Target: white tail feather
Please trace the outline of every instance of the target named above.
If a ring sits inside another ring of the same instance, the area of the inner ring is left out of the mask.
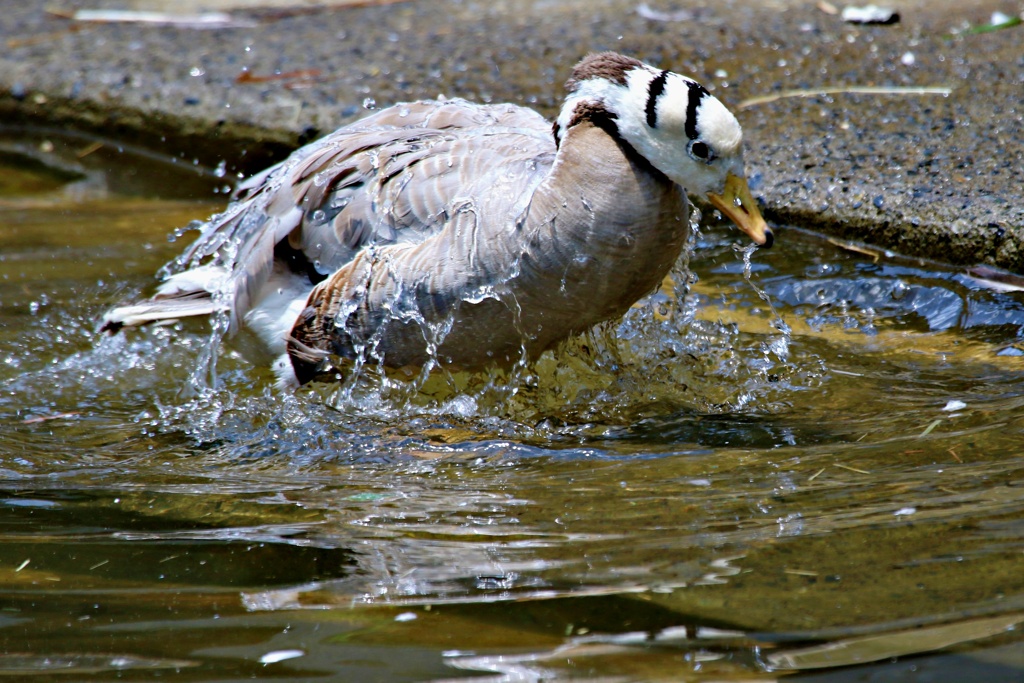
[[[227,274],[224,268],[216,266],[204,266],[173,275],[157,289],[157,293],[150,299],[139,303],[114,308],[104,315],[102,329],[115,331],[123,327],[133,327],[161,321],[168,321],[186,317],[207,316],[227,308],[225,304],[218,304],[213,296],[225,282]]]

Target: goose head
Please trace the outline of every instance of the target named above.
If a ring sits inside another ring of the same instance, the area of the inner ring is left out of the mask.
[[[589,120],[605,129],[630,147],[654,168],[691,194],[704,197],[759,245],[770,247],[774,238],[751,194],[745,177],[742,150],[742,130],[734,115],[701,85],[692,79],[672,72],[657,69],[638,60],[615,53],[607,52],[589,55],[576,65],[566,86],[569,92],[555,126],[556,142],[560,142],[562,133],[581,120]]]

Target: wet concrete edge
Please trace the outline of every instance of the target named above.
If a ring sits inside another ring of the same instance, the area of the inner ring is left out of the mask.
[[[752,115],[739,112],[746,129],[753,130],[753,150],[748,156],[748,166],[765,181],[756,189],[768,219],[781,224],[793,224],[848,240],[874,245],[906,255],[965,265],[984,263],[1024,273],[1024,211],[1016,206],[1021,186],[1015,182],[1019,169],[979,191],[965,187],[962,206],[956,197],[927,196],[903,206],[883,206],[879,199],[910,192],[909,180],[882,188],[875,168],[863,172],[862,201],[834,201],[822,189],[825,185],[858,173],[858,166],[841,159],[837,171],[804,164],[801,172],[798,158],[780,164],[775,160],[797,147],[803,157],[813,157],[818,143],[815,129],[799,124],[786,144],[770,138],[772,127],[796,110],[795,121],[813,121],[813,110],[779,103]],[[316,104],[297,118],[277,126],[267,124],[273,118],[264,112],[220,118],[210,107],[176,108],[163,99],[143,108],[132,106],[132,97],[119,98],[106,91],[66,97],[68,80],[48,74],[36,87],[26,88],[0,75],[0,122],[7,124],[64,127],[154,149],[172,149],[210,168],[227,158],[230,172],[251,173],[287,155],[292,149],[334,127],[323,123],[325,106]],[[995,115],[1001,112],[997,104],[1014,96],[1013,67],[1006,89],[978,90],[992,79],[974,77],[963,68],[959,74],[967,85],[959,97],[956,116],[974,117],[978,122],[993,118],[992,101],[996,102]],[[733,2],[729,7],[737,24],[762,22],[760,27],[780,40],[791,39],[796,26],[807,28],[806,18],[820,24],[824,18],[798,6],[784,22],[766,23],[756,3]],[[1014,64],[1004,53],[1016,43],[1013,38],[986,42],[976,61]],[[624,43],[621,50],[641,54],[649,49],[636,47],[651,38],[670,45],[672,37],[652,30],[665,27],[639,26],[632,44]],[[499,9],[482,11],[481,25],[509,26],[512,43],[517,29],[537,30],[522,21],[515,23]],[[435,2],[407,3],[412,21],[425,18]],[[920,138],[907,144],[911,148],[935,132],[931,121],[920,125],[910,112]],[[210,34],[181,32],[171,43],[196,43]],[[583,49],[571,44],[563,48],[570,53],[602,48],[601,39],[590,38]],[[1020,159],[1022,139],[998,151]],[[854,102],[835,109],[863,113],[867,105]],[[378,20],[403,15],[377,7]],[[573,6],[562,16],[555,17],[556,22],[574,21]],[[444,45],[440,45],[427,62],[444,59]],[[335,126],[346,122],[335,107],[330,120]],[[871,44],[872,35],[863,46],[854,45],[854,59]],[[398,47],[398,52],[415,54],[420,45]],[[878,33],[872,52],[891,35]],[[335,68],[347,58],[341,51],[333,57]],[[849,145],[834,156],[863,151]],[[910,153],[906,151],[892,163],[907,164]],[[520,87],[517,80],[501,83],[509,91]],[[950,160],[940,169],[947,177],[954,166]],[[908,106],[900,102],[894,106],[896,118]],[[54,65],[37,58],[40,68],[52,70]],[[541,45],[553,42],[547,34],[536,38]],[[551,77],[536,86],[547,90],[552,84]],[[189,79],[178,79],[183,90],[190,86]],[[699,67],[702,63],[699,56],[687,59]],[[537,108],[550,110],[550,103],[541,101]],[[414,90],[407,99],[426,96]],[[742,82],[742,67],[731,67],[741,72],[735,79]],[[348,108],[348,120],[359,115]],[[529,3],[513,3],[519,11]],[[919,55],[927,53],[926,47],[918,47]],[[545,59],[561,64],[555,55]],[[302,110],[308,103],[302,100],[297,106]],[[993,210],[992,197],[1001,204]],[[132,34],[128,27],[120,39]],[[276,28],[262,28],[263,35]],[[979,148],[991,143],[981,139]],[[713,54],[702,61],[714,62]],[[310,97],[299,93],[297,100]]]

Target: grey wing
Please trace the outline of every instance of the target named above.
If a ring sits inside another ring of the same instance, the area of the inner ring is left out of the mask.
[[[235,322],[249,309],[270,274],[275,257],[287,254],[306,265],[313,282],[349,263],[358,251],[372,244],[422,241],[443,228],[466,200],[508,203],[510,209],[520,198],[511,195],[531,193],[553,159],[554,145],[549,123],[533,111],[509,105],[478,106],[458,99],[439,102],[420,102],[388,108],[301,149],[281,163],[251,178],[239,187],[236,203],[204,225],[198,240],[168,268],[170,273],[213,263],[226,271],[222,294]],[[520,179],[515,182],[501,181],[508,174]]]
[[[480,106],[456,99],[442,102],[421,102],[391,107],[363,121],[354,136],[363,141],[385,132],[389,138],[354,155],[342,139],[342,147],[307,167],[305,174],[295,182],[295,201],[304,214],[301,230],[289,234],[289,246],[301,251],[321,275],[328,275],[350,261],[357,251],[371,244],[418,243],[447,226],[453,213],[469,198],[479,199],[491,195],[501,176],[527,159],[536,161],[537,177],[544,174],[555,149],[549,123],[533,111],[508,105]],[[519,191],[532,190],[525,182]]]

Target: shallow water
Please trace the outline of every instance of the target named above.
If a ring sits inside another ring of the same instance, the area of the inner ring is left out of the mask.
[[[222,207],[221,178],[198,173],[186,159],[166,168],[105,146],[85,155],[92,141],[57,142],[62,171],[32,165],[42,140],[21,137],[0,182],[0,674],[131,680],[171,674],[190,680],[695,680],[1021,680],[1024,674],[1024,293],[997,291],[957,270],[883,254],[874,257],[795,229],[781,230],[777,248],[752,256],[749,282],[729,228],[705,226],[692,252],[693,283],[682,273],[624,321],[575,342],[514,375],[434,377],[418,391],[370,372],[342,390],[277,391],[272,376],[228,349],[217,358],[215,382],[195,370],[210,348],[208,328],[191,323],[102,338],[95,322],[104,310],[152,286],[152,273],[184,247],[167,234]]]

